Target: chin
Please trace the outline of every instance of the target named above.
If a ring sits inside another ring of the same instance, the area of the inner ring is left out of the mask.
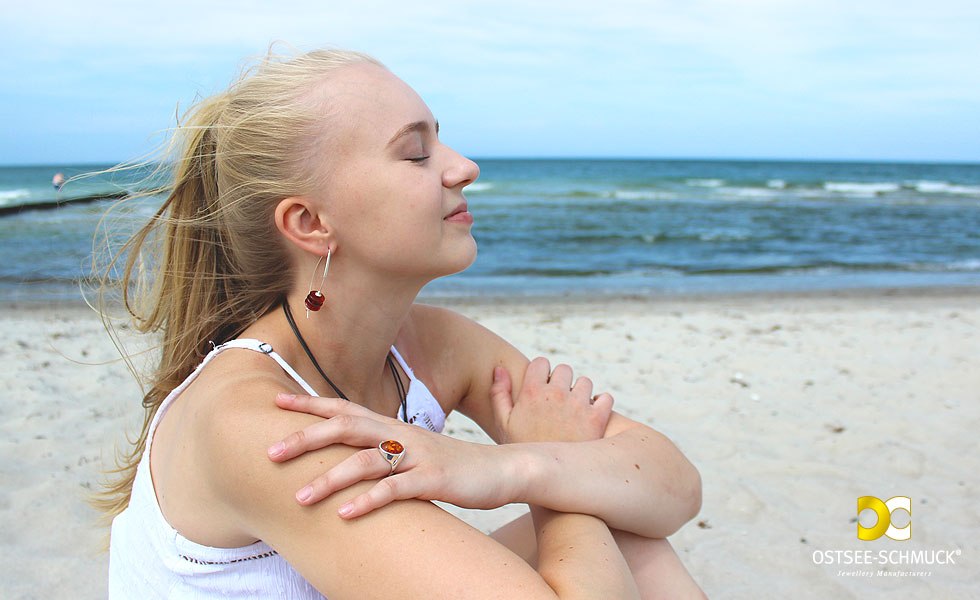
[[[465,252],[461,253],[455,269],[449,274],[453,274],[461,272],[467,269],[475,262],[478,252],[476,241],[471,239],[471,247]]]
[[[458,249],[455,253],[452,261],[445,272],[440,276],[446,276],[458,273],[463,271],[470,267],[475,261],[478,252],[477,245],[474,239],[470,237],[466,246]]]

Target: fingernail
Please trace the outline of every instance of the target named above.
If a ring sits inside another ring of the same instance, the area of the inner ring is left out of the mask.
[[[343,517],[348,515],[352,513],[354,507],[352,503],[347,503],[342,505],[338,510],[339,515]]]
[[[285,393],[278,393],[277,397],[281,400],[293,400],[297,397],[296,396],[295,394]]]
[[[268,455],[271,457],[276,457],[284,453],[285,447],[284,442],[279,442],[271,446],[268,450]]]
[[[312,487],[308,486],[299,491],[296,495],[297,500],[301,502],[305,502],[313,495],[313,491]]]

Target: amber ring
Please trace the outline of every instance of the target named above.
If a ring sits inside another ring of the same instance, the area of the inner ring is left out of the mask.
[[[390,470],[389,475],[393,474],[397,466],[405,454],[405,448],[400,442],[393,440],[387,440],[380,443],[378,447],[379,451],[384,459],[390,464]]]

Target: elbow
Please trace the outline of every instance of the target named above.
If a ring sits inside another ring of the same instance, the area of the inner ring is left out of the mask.
[[[683,474],[677,479],[678,485],[674,488],[675,510],[673,514],[672,525],[663,537],[674,534],[699,514],[702,507],[702,480],[699,472],[693,465],[688,462]]]
[[[700,474],[696,467],[691,465],[691,475],[686,505],[687,510],[686,517],[684,521],[685,523],[695,518],[700,513],[702,506],[702,482]]]

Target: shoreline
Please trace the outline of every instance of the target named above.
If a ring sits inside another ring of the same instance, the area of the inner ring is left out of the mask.
[[[667,305],[675,304],[692,305],[706,305],[765,300],[782,301],[804,300],[809,301],[860,300],[872,298],[894,298],[898,299],[921,298],[951,299],[962,298],[980,298],[980,285],[939,285],[935,286],[917,286],[822,288],[806,290],[756,290],[713,292],[658,291],[646,293],[593,290],[577,292],[536,293],[518,294],[494,293],[475,295],[421,294],[415,302],[451,308],[464,307],[506,307],[553,303],[574,307],[601,307],[612,304]],[[76,309],[90,309],[83,298],[21,298],[0,294],[0,307],[9,310],[45,310],[53,308]]]

